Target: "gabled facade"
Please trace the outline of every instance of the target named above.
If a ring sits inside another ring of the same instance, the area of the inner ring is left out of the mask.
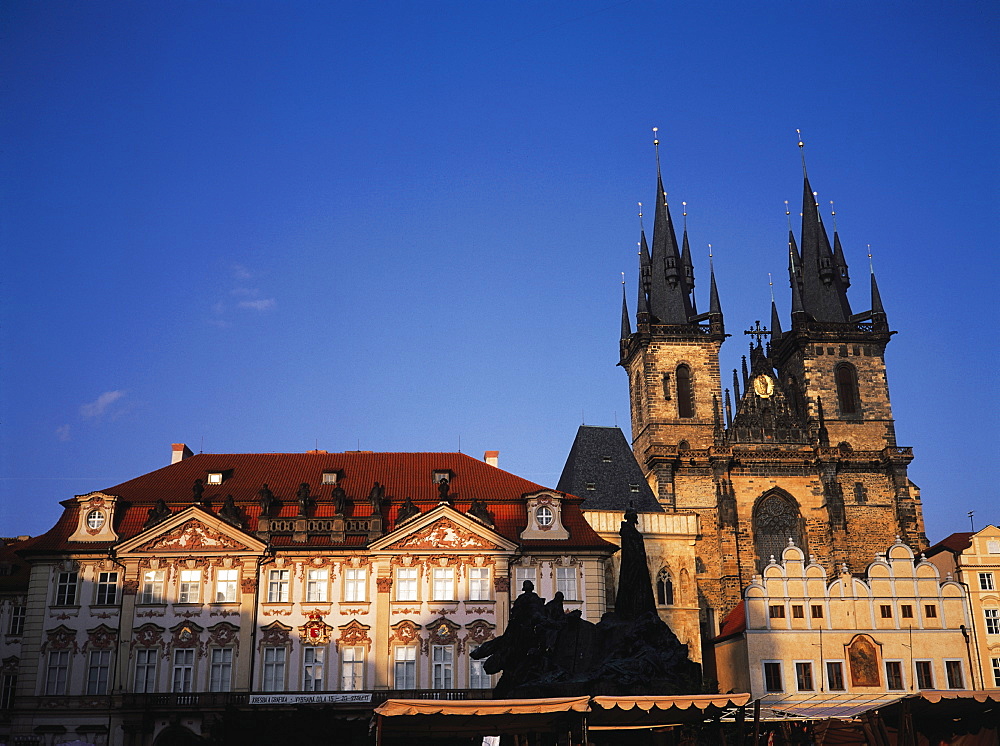
[[[600,538],[580,515],[580,498],[527,481],[460,453],[192,454],[181,445],[172,465],[100,492],[65,501],[63,518],[48,533],[19,545],[19,559],[31,569],[10,733],[21,743],[49,743],[78,738],[92,743],[169,744],[208,732],[235,705],[250,716],[303,701],[327,703],[331,717],[360,717],[388,695],[433,690],[453,696],[487,696],[494,682],[468,654],[505,628],[513,584],[531,578],[542,597],[562,590],[567,606],[595,623],[605,611],[605,565],[616,547]]]
[[[929,548],[924,554],[927,560],[937,567],[942,576],[953,579],[964,587],[969,598],[972,621],[972,643],[977,671],[977,686],[986,689],[1000,689],[1000,528],[990,525],[976,532],[955,533]]]
[[[809,178],[803,173],[802,225],[798,243],[792,231],[775,247],[775,260],[788,263],[792,318],[784,324],[772,302],[770,329],[757,327],[748,331],[756,340],[740,372],[733,371],[731,384],[720,376],[719,351],[727,336],[713,269],[710,274],[708,312],[698,313],[686,230],[679,250],[662,179],[658,173],[652,253],[647,252],[645,234],[640,236],[638,297],[634,331],[624,299],[619,363],[626,372],[630,389],[633,451],[647,481],[664,511],[697,514],[699,521],[697,582],[705,640],[717,634],[717,624],[741,599],[741,589],[781,553],[790,537],[832,577],[845,563],[852,572],[861,572],[875,553],[898,537],[915,551],[926,547],[919,492],[906,476],[912,449],[897,444],[883,356],[892,333],[872,273],[869,310],[853,313],[847,294],[851,279],[838,231],[830,242]]]
[[[964,636],[971,622],[965,591],[957,581],[941,578],[936,567],[927,560],[916,560],[911,548],[898,541],[869,564],[863,576],[852,574],[845,567],[830,581],[824,567],[791,543],[782,552],[781,559],[770,562],[745,590],[743,602],[724,620],[721,634],[714,640],[721,691],[745,691],[767,703],[823,698],[870,698],[941,689],[963,690],[975,688],[975,665]]]

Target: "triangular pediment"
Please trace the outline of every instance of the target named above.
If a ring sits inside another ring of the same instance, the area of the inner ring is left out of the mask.
[[[199,507],[190,507],[123,543],[119,548],[119,553],[193,553],[262,552],[265,548],[265,544]]]
[[[448,506],[439,506],[409,522],[371,545],[371,551],[410,552],[430,551],[481,552],[502,552],[513,551],[518,546],[495,532]]]

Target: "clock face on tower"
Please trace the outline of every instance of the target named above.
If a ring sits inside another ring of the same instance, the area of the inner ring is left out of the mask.
[[[753,379],[753,387],[756,394],[762,398],[768,398],[774,393],[774,379],[766,374],[762,374]]]

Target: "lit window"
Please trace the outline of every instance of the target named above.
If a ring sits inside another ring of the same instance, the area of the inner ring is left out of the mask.
[[[264,660],[262,690],[267,691],[283,691],[285,684],[285,671],[287,652],[285,647],[265,647],[264,652]]]
[[[586,490],[592,491],[596,490],[596,483],[594,482],[588,482],[584,485]]]
[[[306,597],[306,602],[323,603],[327,603],[328,577],[328,570],[324,568],[322,569],[309,569],[307,572]]]
[[[321,482],[324,485],[334,485],[337,483],[337,479],[338,475],[337,472],[323,472]]]
[[[451,481],[451,471],[435,471],[432,478],[434,483],[439,483],[443,481]]]
[[[827,683],[829,691],[845,691],[843,671],[843,664],[838,661],[826,662]]]
[[[781,662],[764,662],[763,667],[765,690],[768,692],[783,692],[783,687],[781,667]]]
[[[417,601],[417,568],[398,568],[396,572],[396,601]]]
[[[269,570],[268,595],[268,603],[287,603],[289,600],[289,570]]]
[[[1000,609],[984,609],[984,614],[986,630],[986,634],[1000,634]]]
[[[416,689],[416,646],[396,646],[394,649],[394,687],[397,689]]]
[[[59,572],[57,578],[55,598],[55,606],[73,605],[76,603],[78,574],[75,572]]]
[[[159,649],[137,649],[136,656],[134,687],[135,693],[151,693],[156,691],[156,680],[157,662]]]
[[[814,689],[812,671],[812,662],[796,662],[795,666],[797,691],[811,691]]]
[[[233,661],[233,648],[213,648],[211,652],[210,683],[210,691],[217,692],[227,692],[231,690],[232,667]]]
[[[200,592],[201,570],[182,570],[180,573],[180,579],[178,597],[178,603],[198,603],[200,600]]]
[[[451,601],[455,600],[454,584],[454,570],[451,568],[435,568],[432,575],[433,581],[433,588],[432,599],[436,601]]]
[[[303,674],[303,691],[323,691],[323,679],[325,656],[326,648],[314,647],[306,647],[304,651]]]
[[[897,661],[885,661],[886,684],[887,689],[896,691],[903,690],[904,686],[901,663]]]
[[[548,526],[553,523],[554,517],[552,510],[548,507],[542,506],[537,509],[536,514],[536,520],[539,526]]]
[[[364,689],[363,677],[364,655],[364,649],[360,647],[346,647],[342,649],[341,662],[341,689],[347,691],[355,691]]]
[[[945,665],[946,675],[949,689],[965,689],[962,665],[960,660],[946,660]]]
[[[993,572],[979,572],[979,582],[980,590],[995,590],[994,577]]]
[[[69,651],[65,650],[49,651],[47,663],[45,690],[45,695],[62,695],[66,693],[66,688],[68,676],[69,656]]]
[[[95,531],[100,529],[104,524],[106,519],[103,512],[95,509],[89,512],[86,519],[88,528]]]
[[[661,568],[657,576],[656,585],[657,602],[659,606],[674,605],[674,590],[671,577],[667,568]]]
[[[915,665],[917,684],[918,689],[934,689],[933,673],[931,661],[924,660],[922,661],[915,661]]]
[[[216,588],[215,601],[219,603],[229,603],[237,601],[238,570],[234,569],[220,569],[216,571]]]
[[[89,654],[87,684],[87,695],[102,695],[107,693],[111,654],[111,650],[92,650]]]
[[[577,600],[578,593],[577,588],[577,575],[575,568],[556,568],[556,579],[557,591],[562,593],[565,600]]]
[[[469,662],[469,686],[473,689],[490,689],[492,685],[491,676],[484,671],[484,660],[475,660],[470,657]],[[470,651],[474,653],[478,646]]]
[[[640,492],[640,488],[639,484],[630,484],[630,492],[635,493],[636,493]]]
[[[367,571],[363,568],[347,568],[345,571],[345,586],[344,601],[349,602],[362,602],[366,600],[366,594],[365,590],[367,578]]]
[[[146,571],[143,575],[143,584],[140,599],[140,604],[159,604],[163,603],[164,593],[164,570],[152,570]]]
[[[533,586],[537,587],[535,568],[527,567],[517,567],[515,570],[515,581],[516,587],[512,591],[513,595],[519,595],[522,591],[523,585],[525,581],[531,582]]]
[[[481,568],[473,567],[469,569],[469,600],[478,601],[489,600],[491,596],[490,591],[490,572],[489,568]]]
[[[451,689],[453,686],[453,661],[454,651],[452,646],[442,646],[434,645],[432,649],[433,685],[433,689]]]
[[[222,484],[223,478],[223,474],[218,472],[214,473],[209,473],[207,479],[207,483],[211,485],[218,485]]]
[[[177,693],[187,693],[192,691],[193,685],[194,649],[186,648],[188,649],[174,649],[172,685],[171,691]]]
[[[8,635],[19,636],[23,633],[23,629],[26,616],[26,606],[22,605],[15,605],[12,610],[7,633]]]
[[[117,594],[118,572],[99,572],[98,579],[95,602],[98,605],[114,605],[117,600]]]

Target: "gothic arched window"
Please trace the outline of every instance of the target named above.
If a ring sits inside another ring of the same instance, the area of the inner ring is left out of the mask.
[[[801,514],[795,500],[779,492],[771,492],[758,499],[753,511],[753,532],[758,568],[762,572],[773,556],[777,561],[781,561],[782,551],[788,546],[789,538],[799,548],[806,552]]]
[[[860,404],[858,394],[857,374],[855,367],[847,363],[840,363],[835,369],[835,377],[840,415],[855,415],[860,414]]]
[[[642,384],[641,374],[637,372],[633,375],[632,384],[633,406],[636,423],[641,424],[643,420],[643,400],[641,384]]]
[[[677,403],[678,411],[678,416],[682,418],[693,418],[695,414],[694,409],[694,399],[690,368],[685,364],[680,364],[676,370]]]
[[[661,606],[668,606],[674,604],[674,592],[672,580],[669,571],[665,568],[661,568],[656,579],[656,590],[657,604]]]

